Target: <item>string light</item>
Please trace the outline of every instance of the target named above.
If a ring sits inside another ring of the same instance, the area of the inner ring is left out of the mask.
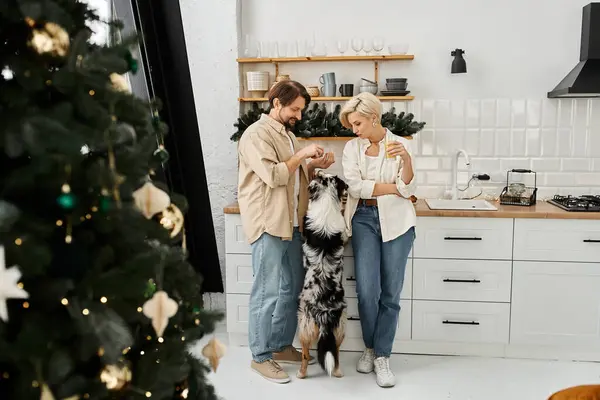
[[[90,90],[89,93],[90,96],[94,96],[95,95],[95,91],[94,90]]]
[[[151,336],[147,336],[146,338],[149,342],[152,338]]]
[[[61,220],[57,220],[56,223],[57,226],[60,227],[63,225],[63,221]]]
[[[83,309],[82,312],[82,314],[86,316],[89,315],[90,311],[87,309]]]
[[[22,239],[20,238],[16,238],[15,243],[18,246],[22,245]]]
[[[198,319],[196,319],[195,322],[196,325],[200,325],[200,320]]]
[[[32,381],[32,387],[37,388],[39,387],[39,382],[35,381]]]
[[[141,313],[143,311],[142,307],[138,307],[137,310],[138,313]]]
[[[17,283],[17,287],[20,289],[24,289],[24,284],[22,282],[18,282],[20,283]]]
[[[30,305],[29,304],[28,302],[24,302],[23,304],[23,308],[28,309]]]
[[[93,217],[89,214],[86,214],[85,217],[85,218],[89,220]]]
[[[102,348],[99,348],[98,353],[97,353],[99,357],[102,357],[105,353],[105,352],[104,348],[100,347]]]
[[[104,304],[107,303],[108,299],[106,297],[102,297],[100,300],[100,302]]]
[[[140,351],[140,355],[145,355],[145,353],[142,349],[142,351]]]
[[[151,392],[146,392],[145,394],[147,398],[150,398],[152,396]]]
[[[68,299],[64,298],[61,300],[61,304],[65,306],[67,306],[69,303]]]
[[[159,337],[158,340],[159,343],[163,343],[164,341],[165,340],[161,337]]]
[[[131,347],[127,347],[129,348],[124,349],[122,353],[124,355],[126,355],[131,349]]]
[[[182,337],[181,340],[184,341],[185,341],[185,337]]]

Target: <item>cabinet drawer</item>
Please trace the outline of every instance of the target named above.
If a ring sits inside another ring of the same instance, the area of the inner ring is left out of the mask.
[[[413,323],[412,340],[417,341],[457,342],[470,343],[486,343],[507,344],[509,340],[509,330],[510,304],[498,303],[454,302],[431,301],[413,300]]]
[[[514,260],[549,261],[600,262],[600,220],[568,220],[515,219]]]
[[[468,259],[499,259],[510,260],[512,256],[513,219],[489,218],[469,218],[419,217],[416,229],[417,235],[414,247],[414,258],[445,258]]]
[[[244,295],[228,294],[226,300],[227,303],[226,308],[227,331],[230,333],[239,333],[248,334],[249,295]],[[357,299],[347,298],[347,305],[346,337],[352,339],[362,339],[362,334]],[[411,300],[402,300],[400,303],[401,308],[398,321],[398,330],[396,334],[395,340],[410,340],[411,334]]]
[[[356,287],[356,279],[354,259],[353,257],[344,257],[344,279],[343,283],[345,291],[345,296],[349,298],[357,298]],[[406,266],[405,277],[401,294],[401,299],[411,299],[412,291],[413,259],[409,258]]]
[[[413,266],[413,299],[418,300],[442,300],[463,301],[510,302],[512,262],[508,261],[489,260],[485,261],[473,260],[415,259]]]
[[[411,334],[412,314],[411,300],[400,300],[400,306],[401,308],[399,313],[397,330],[395,340],[411,340]],[[347,298],[347,313],[346,336],[347,338],[356,339],[362,339],[362,333],[358,308],[358,303],[357,299],[351,298]]]
[[[238,294],[250,294],[254,279],[253,275],[252,260],[251,254],[226,254],[226,283],[227,293]]]

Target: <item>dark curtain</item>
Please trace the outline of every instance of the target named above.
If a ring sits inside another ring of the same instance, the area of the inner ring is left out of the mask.
[[[140,72],[133,77],[132,90],[150,98],[157,97],[164,103],[159,117],[169,126],[170,133],[165,139],[165,146],[171,157],[163,170],[163,179],[173,191],[180,193],[186,197],[189,205],[186,221],[186,242],[189,253],[189,261],[204,278],[203,292],[207,293],[224,291],[212,216],[203,157],[183,28],[178,0],[113,0],[115,17],[124,21],[126,29],[137,31],[142,40],[138,53],[140,61]],[[131,21],[130,27],[126,21]]]

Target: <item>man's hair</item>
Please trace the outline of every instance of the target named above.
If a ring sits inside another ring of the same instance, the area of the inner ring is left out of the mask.
[[[274,108],[274,99],[278,98],[282,106],[287,106],[294,102],[299,97],[303,97],[306,103],[305,108],[309,105],[311,98],[306,89],[301,83],[291,80],[285,80],[277,83],[271,88],[268,94],[269,105]]]

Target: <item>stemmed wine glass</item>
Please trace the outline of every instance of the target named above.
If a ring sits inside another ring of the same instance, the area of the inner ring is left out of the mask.
[[[373,46],[372,41],[368,40],[366,40],[364,41],[363,50],[365,51],[366,55],[370,55],[370,53],[373,48]]]
[[[373,41],[373,48],[379,56],[380,54],[381,56],[381,51],[383,50],[384,46],[384,39],[381,37],[375,37]]]
[[[341,55],[343,56],[343,54],[347,51],[348,47],[348,41],[346,40],[338,40],[337,43],[337,48]]]
[[[360,38],[355,37],[355,38],[352,39],[352,43],[351,45],[353,49],[356,53],[358,56],[363,47],[363,40]]]

